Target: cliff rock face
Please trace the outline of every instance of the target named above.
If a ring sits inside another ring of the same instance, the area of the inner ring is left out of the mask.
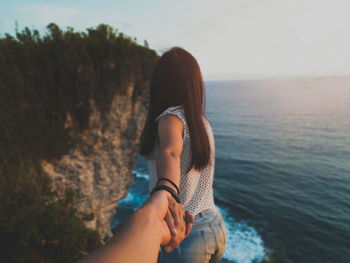
[[[126,196],[128,189],[131,185],[133,180],[132,171],[138,157],[138,151],[140,136],[144,123],[146,117],[148,88],[143,89],[140,99],[133,103],[132,96],[134,85],[132,82],[128,87],[127,91],[125,95],[115,95],[109,111],[104,119],[94,105],[93,101],[90,102],[93,110],[89,118],[89,128],[82,133],[73,135],[78,142],[69,154],[65,155],[59,160],[52,162],[42,161],[41,164],[44,171],[52,180],[53,187],[61,192],[66,189],[72,189],[78,192],[79,196],[75,204],[76,208],[80,211],[96,214],[94,220],[87,222],[87,227],[98,230],[102,238],[110,236],[110,223],[116,211],[118,201]],[[66,126],[71,125],[71,118],[67,115]]]

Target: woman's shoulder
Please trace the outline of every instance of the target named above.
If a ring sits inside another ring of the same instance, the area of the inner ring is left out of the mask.
[[[155,122],[158,122],[163,116],[170,115],[174,115],[176,116],[182,121],[183,125],[183,139],[187,138],[190,136],[189,133],[189,129],[187,125],[184,108],[183,105],[179,105],[175,106],[171,106],[169,107],[165,110],[156,118],[155,117]]]
[[[159,115],[155,118],[155,122],[159,121],[161,117],[162,117],[169,114],[175,115],[181,119],[181,120],[185,122],[185,117],[183,105],[179,105],[175,106],[171,106],[166,109]]]

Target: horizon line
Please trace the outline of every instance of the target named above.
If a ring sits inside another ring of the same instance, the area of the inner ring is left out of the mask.
[[[306,75],[300,74],[296,74],[274,75],[253,75],[239,76],[225,77],[221,78],[217,77],[207,78],[203,77],[203,81],[205,82],[216,81],[223,81],[248,80],[246,81],[253,80],[268,80],[289,79],[304,79],[309,78],[307,79],[320,78],[349,78],[350,80],[350,73],[346,74],[342,74],[309,74],[311,75],[304,74]]]

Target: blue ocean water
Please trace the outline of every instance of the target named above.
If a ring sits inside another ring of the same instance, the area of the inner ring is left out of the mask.
[[[224,259],[239,263],[261,262],[265,260],[275,262],[350,262],[350,78],[314,78],[259,80],[214,81],[206,82],[206,114],[214,130],[216,153],[214,192],[216,203],[220,208],[228,229],[228,239]],[[117,212],[112,227],[122,221],[147,198],[147,166],[145,160],[140,156],[134,171],[135,181],[127,197],[119,203]]]

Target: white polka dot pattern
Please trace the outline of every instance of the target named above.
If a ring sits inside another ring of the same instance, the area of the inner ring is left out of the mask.
[[[156,123],[162,117],[168,114],[173,114],[182,120],[184,124],[183,143],[183,148],[181,156],[181,173],[179,190],[180,189],[179,197],[186,210],[190,211],[193,215],[197,215],[200,212],[210,208],[214,208],[213,187],[213,182],[215,162],[215,149],[213,133],[212,129],[208,121],[203,117],[204,122],[206,126],[212,151],[211,159],[207,167],[199,172],[193,169],[186,173],[190,165],[192,152],[191,149],[191,144],[190,135],[185,116],[184,110],[182,105],[177,106],[172,106],[168,108],[155,119]],[[149,192],[155,185],[157,180],[156,159],[158,148],[156,144],[153,156],[147,159],[148,163],[150,179],[149,182]]]

